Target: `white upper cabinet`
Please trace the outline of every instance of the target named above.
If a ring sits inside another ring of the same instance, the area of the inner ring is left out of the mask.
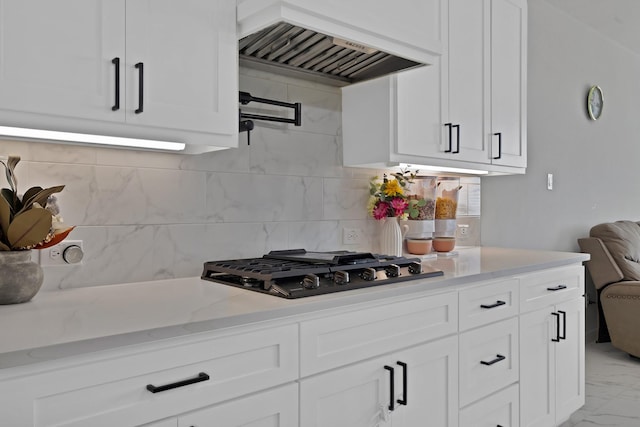
[[[526,79],[527,9],[526,0],[491,0],[491,136],[491,155],[492,163],[520,167],[526,167]]]
[[[237,146],[237,45],[234,0],[66,0],[55,2],[43,0],[0,0],[0,125],[130,137],[173,140],[177,142],[208,144],[224,147]]]
[[[402,163],[440,167],[453,167],[501,173],[524,173],[526,165],[526,29],[527,9],[526,0],[442,0],[439,12],[441,39],[445,49],[432,65],[418,69],[401,72],[392,76],[343,88],[343,138],[345,166],[392,166]]]
[[[190,0],[126,0],[126,71],[127,83],[126,88],[127,122],[146,125],[169,127],[206,132],[220,132],[233,133],[237,126],[237,67],[228,67],[224,61],[234,62],[237,55],[235,37],[235,3],[227,1]],[[144,84],[141,98],[140,87],[141,77]],[[143,64],[142,72],[135,64]],[[142,105],[142,111],[136,114]]]
[[[124,1],[102,0],[66,0],[59,2],[43,0],[0,0],[0,108],[10,110],[116,121],[124,121],[124,109],[112,111],[116,96],[115,76],[119,70],[111,61],[117,57],[124,61],[125,39]]]

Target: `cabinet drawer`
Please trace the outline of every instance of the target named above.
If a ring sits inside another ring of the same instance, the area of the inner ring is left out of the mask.
[[[507,388],[467,407],[460,412],[460,427],[493,427],[497,426],[506,427],[518,427],[519,407],[518,399],[519,385],[515,384]]]
[[[301,342],[300,361],[301,375],[305,376],[385,353],[457,332],[457,294],[452,292],[444,294],[423,297],[357,311],[304,322],[301,323],[300,338]]]
[[[580,266],[573,266],[547,270],[541,272],[524,275],[519,277],[521,286],[520,293],[520,311],[524,313],[529,311],[534,310],[563,301],[574,298],[578,298],[584,294],[584,267]]]
[[[286,326],[215,338],[204,341],[161,347],[156,351],[129,353],[103,361],[84,364],[29,378],[30,383],[21,385],[36,390],[31,400],[34,419],[33,426],[86,427],[136,426],[273,386],[294,380],[297,376],[297,325]],[[196,379],[200,373],[208,375],[208,379],[201,375],[200,381],[153,393],[148,388],[148,384],[158,387]]]
[[[518,332],[518,318],[513,318],[466,332],[461,334],[459,343],[460,393],[460,403],[461,407],[473,402],[513,383],[518,381],[519,375]]]
[[[461,331],[480,326],[496,321],[505,319],[518,314],[519,296],[519,282],[516,278],[502,281],[468,289],[462,290],[459,295],[459,322]]]

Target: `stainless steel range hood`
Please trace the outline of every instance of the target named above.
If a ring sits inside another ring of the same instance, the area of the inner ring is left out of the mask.
[[[426,64],[387,53],[368,46],[284,22],[279,22],[243,38],[239,42],[240,65],[303,78],[334,85],[342,86],[390,74],[399,71],[424,65]]]

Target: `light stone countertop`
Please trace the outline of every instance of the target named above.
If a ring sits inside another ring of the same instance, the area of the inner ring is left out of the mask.
[[[479,247],[457,250],[457,256],[425,260],[424,264],[444,271],[444,276],[291,300],[249,291],[204,280],[197,277],[103,286],[39,293],[31,302],[0,307],[0,369],[19,366],[81,354],[208,331],[281,319],[291,316],[307,314],[317,311],[423,292],[459,289],[469,283],[588,261],[588,254]]]

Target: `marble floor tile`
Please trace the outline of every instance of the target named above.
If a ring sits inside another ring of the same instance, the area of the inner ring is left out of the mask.
[[[592,427],[596,426],[613,427],[640,427],[640,407],[638,403],[640,398],[640,360],[631,358],[628,354],[616,349],[609,343],[586,343],[586,403],[582,408],[572,415],[570,419],[559,427]]]

